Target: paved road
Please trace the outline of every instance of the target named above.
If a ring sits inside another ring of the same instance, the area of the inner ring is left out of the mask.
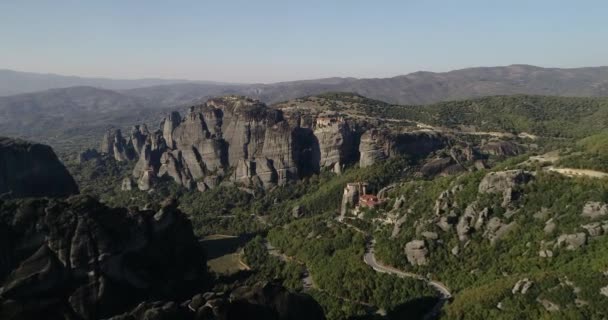
[[[364,262],[377,272],[392,274],[404,278],[413,278],[425,282],[436,290],[440,295],[440,300],[435,305],[423,318],[426,320],[435,318],[439,315],[444,304],[451,299],[452,295],[448,287],[437,281],[429,279],[418,274],[403,271],[380,263],[376,260],[374,250],[375,240],[372,239],[369,243],[363,258]]]
[[[440,294],[440,299],[436,304],[423,318],[424,320],[435,319],[439,314],[444,304],[452,298],[452,295],[448,287],[440,282],[429,279],[421,275],[400,270],[383,264],[377,261],[374,251],[375,239],[369,237],[369,241],[366,248],[366,251],[363,257],[364,262],[377,272],[390,274],[405,278],[411,278],[426,282],[429,285],[435,289]],[[367,233],[360,229],[344,221],[344,219],[338,218],[337,221],[355,230],[360,233],[368,235]]]

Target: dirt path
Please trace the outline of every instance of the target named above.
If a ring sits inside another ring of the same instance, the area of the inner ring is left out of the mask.
[[[550,166],[543,169],[552,172],[556,172],[563,175],[570,177],[579,177],[584,176],[594,178],[604,178],[608,177],[608,173],[594,170],[583,169],[569,168],[557,168],[553,166]]]

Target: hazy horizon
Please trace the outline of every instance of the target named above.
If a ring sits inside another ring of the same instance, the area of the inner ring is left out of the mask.
[[[187,1],[178,3],[142,2],[124,2],[83,3],[64,1],[41,3],[0,3],[0,18],[5,28],[0,28],[3,43],[0,58],[4,68],[17,71],[118,79],[138,79],[147,78],[244,83],[266,83],[335,77],[376,78],[392,77],[419,71],[442,72],[472,67],[523,64],[555,68],[569,68],[608,65],[608,45],[602,42],[608,35],[603,19],[608,3],[600,1],[571,2],[563,1],[513,1],[499,4],[477,0],[457,2],[383,1],[379,3],[353,3],[345,1],[304,3],[281,1],[250,2],[244,1],[229,1],[218,3]]]

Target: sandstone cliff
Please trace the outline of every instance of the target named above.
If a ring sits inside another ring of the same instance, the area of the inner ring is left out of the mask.
[[[5,195],[9,197],[41,197],[45,196],[54,197],[70,195],[78,193],[78,188],[74,180],[49,146],[15,139],[0,137],[0,196]]]

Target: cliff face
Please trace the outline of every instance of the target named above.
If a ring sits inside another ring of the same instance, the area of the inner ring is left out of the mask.
[[[102,140],[100,148],[101,152],[112,156],[115,160],[120,161],[128,161],[134,159],[136,155],[136,150],[131,141],[132,140],[127,141],[122,135],[121,130],[112,128],[106,131]]]
[[[274,185],[280,185],[297,178],[297,169],[294,161],[292,127],[284,120],[281,111],[269,108],[258,101],[240,97],[226,97],[209,100],[203,105],[191,107],[189,113],[182,118],[179,113],[173,112],[162,122],[161,129],[154,133],[140,134],[145,137],[138,162],[132,174],[138,181],[139,188],[145,190],[151,188],[155,178],[167,175],[186,188],[204,190],[214,187],[218,180],[227,179],[245,184],[267,188]],[[232,168],[232,174],[227,176]]]
[[[74,180],[49,146],[15,139],[0,137],[0,195],[6,194],[11,197],[41,197],[45,196],[54,197],[58,197],[71,195],[79,193],[78,188]]]
[[[178,112],[173,112],[162,121],[159,131],[151,132],[144,126],[133,127],[130,140],[125,144],[131,146],[140,157],[133,171],[133,177],[142,191],[152,188],[156,179],[165,176],[171,177],[177,183],[189,189],[207,190],[214,187],[223,181],[235,182],[249,187],[268,188],[296,180],[301,176],[327,169],[340,173],[344,166],[360,160],[362,166],[368,166],[376,162],[393,156],[406,154],[413,155],[426,154],[443,146],[442,138],[430,132],[396,133],[371,129],[361,136],[368,124],[360,125],[359,120],[344,117],[336,112],[301,110],[285,110],[269,107],[259,101],[237,96],[229,96],[210,100],[201,105],[191,107],[188,113],[182,117]],[[104,141],[122,141],[118,138],[111,139],[104,138]]]
[[[401,155],[405,155],[413,157],[424,156],[434,151],[445,147],[445,139],[440,135],[435,132],[427,131],[417,131],[401,133],[394,133],[384,130],[370,129],[361,136],[361,141],[359,147],[360,159],[359,166],[366,167],[390,157]]]

